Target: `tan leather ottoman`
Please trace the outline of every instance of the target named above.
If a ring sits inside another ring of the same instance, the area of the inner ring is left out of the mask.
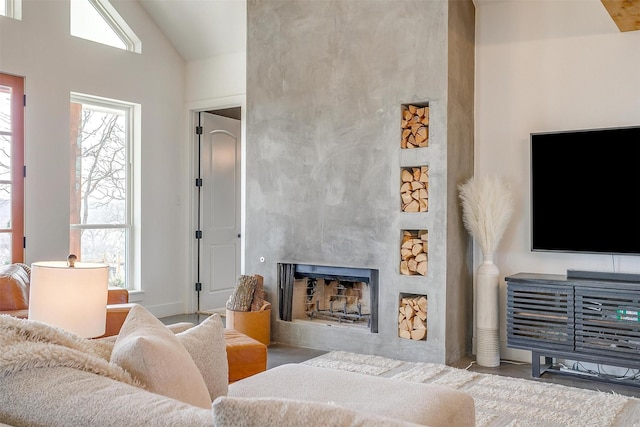
[[[265,371],[267,366],[267,346],[256,340],[233,329],[225,329],[224,333],[228,363],[229,373],[229,384],[250,376]]]
[[[113,336],[118,334],[130,310],[136,303],[129,303],[129,293],[127,289],[113,287],[109,287],[108,294],[106,320],[106,327],[104,337]]]

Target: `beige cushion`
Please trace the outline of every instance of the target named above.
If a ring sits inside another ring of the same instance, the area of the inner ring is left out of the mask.
[[[218,313],[204,321],[196,327],[193,323],[184,322],[167,325],[168,330],[172,331],[184,346],[196,364],[207,386],[212,402],[216,397],[228,394],[228,375],[229,367],[227,357],[226,341],[224,327]],[[118,336],[98,338],[98,341],[105,342],[110,344],[109,350],[110,352]]]
[[[224,326],[220,317],[217,313],[205,319],[201,324],[177,334],[176,336],[189,353],[199,370],[206,384],[209,391],[211,401],[220,396],[226,395],[228,390],[228,367],[225,338],[224,335]]]
[[[192,405],[204,408],[210,408],[211,404],[210,396],[206,385],[195,363],[185,348],[174,334],[159,320],[140,305],[135,305],[130,311],[116,340],[111,356],[111,361],[117,364],[137,378],[149,391],[179,400]]]
[[[263,398],[238,398],[220,397],[213,402],[213,419],[216,427],[261,426],[296,427],[308,425],[316,425],[326,427],[365,427],[369,426],[384,427],[401,427],[418,426],[415,424],[380,416],[369,415],[345,408],[332,403],[323,403],[303,401],[291,399]]]
[[[299,364],[286,364],[265,371],[229,385],[228,397],[258,398],[265,397],[291,399],[324,403],[335,402],[341,406],[364,414],[381,416],[433,427],[473,427],[475,423],[475,410],[473,398],[465,392],[431,384],[415,383],[397,379],[372,376],[363,374]]]

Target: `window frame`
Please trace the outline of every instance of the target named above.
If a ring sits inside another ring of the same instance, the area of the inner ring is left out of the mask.
[[[108,0],[70,0],[70,35],[120,49],[140,54],[142,53],[142,43],[135,33],[127,23]],[[96,11],[122,42],[125,46],[124,49],[92,39],[88,39],[84,37],[71,33],[72,26],[71,22],[74,11],[74,1],[87,1]]]
[[[134,153],[138,138],[136,127],[136,123],[139,119],[139,105],[125,101],[72,92],[70,96],[70,105],[74,103],[112,110],[118,110],[123,112],[125,116],[125,143],[126,181],[125,185],[126,191],[125,203],[126,207],[125,224],[103,224],[99,223],[83,224],[69,224],[70,230],[104,230],[122,229],[125,233],[125,289],[134,290],[138,288],[135,280],[136,274],[134,270],[135,251],[134,238],[136,231],[134,208],[135,197],[134,172]],[[75,163],[70,161],[70,173],[75,176]],[[70,240],[70,251],[74,250],[71,239]]]
[[[88,0],[102,17],[109,26],[113,29],[116,34],[124,43],[127,51],[141,53],[141,42],[126,22],[115,9],[108,0]]]
[[[22,0],[0,0],[0,1],[4,3],[5,7],[5,12],[0,15],[1,16],[5,16],[12,19],[21,20],[22,18]]]
[[[8,183],[12,185],[11,194],[11,228],[0,229],[0,233],[11,233],[11,263],[24,263],[24,169],[24,139],[25,79],[18,76],[0,73],[0,85],[10,88],[12,93],[11,104],[11,130],[9,134],[11,138],[11,181],[0,181],[1,184]]]

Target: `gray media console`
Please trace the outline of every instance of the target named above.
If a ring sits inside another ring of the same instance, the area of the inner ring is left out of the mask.
[[[507,333],[508,347],[532,351],[532,377],[540,377],[544,372],[559,371],[552,363],[555,358],[629,368],[640,369],[640,282],[574,278],[558,275],[520,273],[506,278],[507,286]],[[638,386],[640,382],[624,380],[617,380],[613,377],[599,377],[598,379]],[[541,367],[541,356],[546,360]]]

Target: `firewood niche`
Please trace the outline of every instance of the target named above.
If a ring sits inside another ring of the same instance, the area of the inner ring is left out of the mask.
[[[399,310],[398,315],[398,337],[419,341],[427,339],[427,324],[428,300],[426,295],[408,294],[400,294]]]
[[[403,104],[401,108],[401,149],[407,149],[428,147],[429,143],[429,108],[428,103],[420,104]]]
[[[428,166],[413,167],[402,168],[401,173],[401,183],[400,188],[401,202],[401,210],[404,212],[428,212],[428,206],[429,169]]]
[[[428,234],[427,230],[403,230],[402,241],[400,249],[401,260],[400,267],[400,273],[403,275],[419,275],[426,276],[428,269]]]

